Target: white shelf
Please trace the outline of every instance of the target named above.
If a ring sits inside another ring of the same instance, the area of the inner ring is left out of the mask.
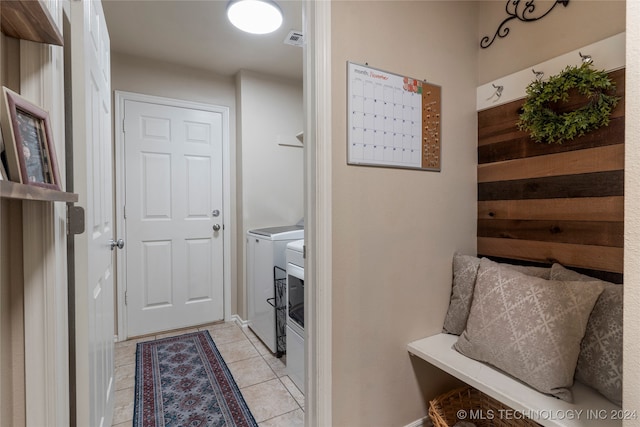
[[[569,403],[551,396],[541,393],[484,363],[466,357],[452,348],[458,337],[450,334],[438,334],[408,344],[408,350],[411,354],[424,360],[521,413],[540,415],[531,419],[544,426],[581,427],[605,427],[622,426],[622,421],[613,419],[622,413],[621,409],[594,390],[578,382],[573,387],[574,403]]]
[[[4,180],[0,181],[0,182],[0,197],[10,199],[55,202],[65,202],[74,203],[78,202],[78,194],[65,192],[29,185],[22,184]]]
[[[16,1],[1,0],[0,5],[1,29],[6,35],[20,39],[28,40],[42,43],[46,43],[63,46],[63,38],[61,33],[43,1],[24,0]]]

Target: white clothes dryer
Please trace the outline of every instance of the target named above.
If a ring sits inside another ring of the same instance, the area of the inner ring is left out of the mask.
[[[249,230],[247,233],[246,262],[248,316],[248,324],[253,331],[269,349],[273,353],[277,353],[276,328],[275,287],[274,267],[278,267],[284,276],[286,269],[286,263],[285,252],[287,243],[304,238],[304,228],[300,225],[292,225]]]
[[[304,393],[305,375],[304,336],[305,338],[304,323],[304,305],[305,297],[304,264],[304,240],[299,240],[287,244],[286,251],[287,266],[286,270],[287,276],[287,315],[286,342],[287,364],[286,369],[289,376],[296,386]]]

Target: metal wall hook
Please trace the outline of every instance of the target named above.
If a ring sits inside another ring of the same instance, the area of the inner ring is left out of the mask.
[[[583,63],[587,64],[591,64],[593,61],[591,55],[584,55],[580,52],[579,51],[579,56],[580,56]]]
[[[544,72],[540,71],[536,71],[535,69],[532,69],[532,71],[534,74],[537,81],[540,82],[542,79],[544,75]]]
[[[501,97],[504,86],[502,85],[496,85],[492,83],[492,86],[496,89],[494,93],[488,98],[486,99],[488,100],[494,97],[496,97],[496,99],[494,102],[498,100]]]

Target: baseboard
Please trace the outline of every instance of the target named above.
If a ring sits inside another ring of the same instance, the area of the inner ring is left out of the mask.
[[[236,324],[242,328],[244,328],[248,327],[249,323],[248,321],[242,319],[239,315],[235,314],[231,316],[231,320],[235,322]]]
[[[427,416],[424,417],[406,425],[405,427],[433,427],[433,425],[429,417]]]

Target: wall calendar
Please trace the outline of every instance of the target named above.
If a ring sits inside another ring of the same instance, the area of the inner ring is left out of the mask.
[[[364,65],[348,62],[348,164],[440,171],[441,151],[441,87],[416,79],[380,70]]]

